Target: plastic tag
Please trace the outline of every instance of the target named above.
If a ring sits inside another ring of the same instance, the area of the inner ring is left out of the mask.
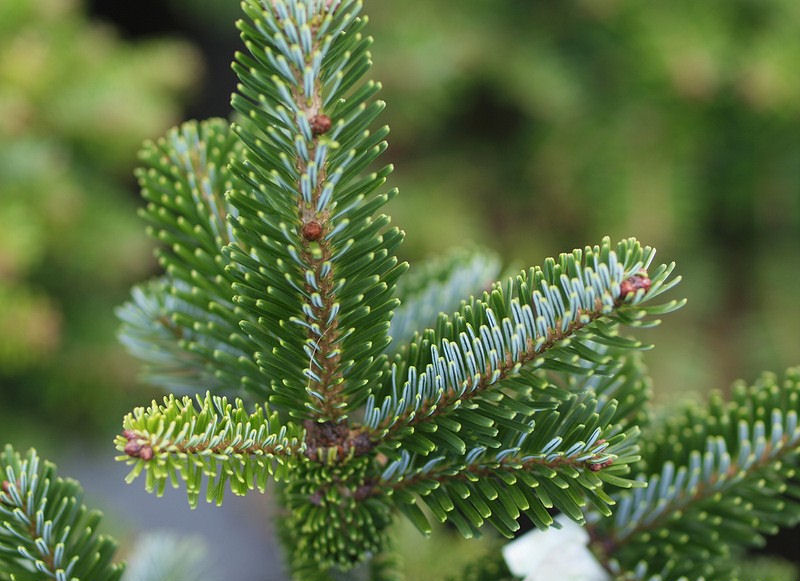
[[[561,513],[554,520],[561,525],[560,530],[552,527],[546,531],[534,530],[514,540],[503,548],[503,556],[511,572],[527,581],[611,581],[611,576],[603,568],[588,548],[589,536],[585,530]]]

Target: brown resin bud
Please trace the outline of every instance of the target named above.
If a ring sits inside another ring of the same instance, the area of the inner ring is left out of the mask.
[[[136,458],[140,458],[146,461],[151,460],[154,454],[151,446],[144,441],[135,437],[134,435],[134,439],[130,439],[124,448],[124,452],[129,456]]]
[[[138,457],[141,450],[142,446],[138,441],[134,440],[129,440],[127,444],[126,444],[124,448],[124,452],[128,455],[132,457]]]
[[[2,492],[9,495],[11,487],[11,483],[8,481],[4,480],[2,483]]]
[[[302,234],[305,239],[311,241],[315,241],[320,239],[322,235],[323,230],[322,226],[319,222],[315,220],[311,220],[303,225],[302,230]]]
[[[640,289],[642,289],[646,292],[651,288],[652,282],[645,271],[641,271],[627,279],[620,284],[620,298],[625,298],[630,293],[634,293]]]
[[[134,431],[132,430],[127,429],[122,432],[123,437],[130,441],[131,440],[137,437]]]
[[[601,463],[597,463],[589,464],[589,469],[594,472],[597,472],[612,465],[613,463],[613,459],[609,459]]]
[[[313,136],[318,136],[327,133],[330,129],[332,125],[332,121],[327,115],[321,114],[317,114],[310,119],[310,125]]]

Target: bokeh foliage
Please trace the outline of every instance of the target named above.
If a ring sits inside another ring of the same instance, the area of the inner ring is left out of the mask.
[[[101,421],[114,394],[133,385],[134,374],[114,342],[115,321],[112,310],[131,280],[154,268],[135,213],[130,174],[140,142],[181,119],[181,101],[193,85],[202,65],[191,46],[176,40],[122,41],[112,27],[89,20],[79,0],[6,0],[0,3],[0,246],[0,374],[6,410],[31,404],[60,423],[78,425],[88,419]]]

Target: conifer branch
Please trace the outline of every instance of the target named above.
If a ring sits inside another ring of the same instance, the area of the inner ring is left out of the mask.
[[[503,535],[511,537],[518,528],[516,522],[521,512],[525,512],[538,527],[547,528],[553,521],[547,509],[555,507],[582,524],[587,502],[602,514],[611,515],[610,506],[615,502],[603,490],[604,484],[628,488],[636,483],[625,477],[631,464],[639,459],[635,443],[637,428],[623,432],[609,421],[614,415],[614,403],[599,411],[594,394],[588,391],[580,396],[572,395],[557,408],[536,413],[529,432],[517,436],[514,442],[493,450],[478,445],[462,456],[446,455],[429,458],[411,456],[406,452],[386,467],[375,489],[389,493],[397,507],[425,532],[429,530],[416,507],[416,494],[442,522],[452,520],[462,533],[472,537],[487,519]]]
[[[337,422],[344,418],[348,405],[358,405],[366,398],[363,387],[380,378],[391,312],[398,303],[393,296],[396,279],[405,269],[391,253],[403,237],[398,230],[385,230],[389,218],[372,214],[395,193],[370,195],[384,183],[391,167],[365,177],[359,175],[385,148],[385,127],[373,134],[367,129],[385,105],[371,99],[380,87],[376,83],[359,81],[370,67],[369,38],[360,34],[366,20],[360,17],[361,2],[345,0],[266,4],[248,0],[243,5],[249,20],[238,23],[249,54],[237,54],[234,67],[241,82],[232,104],[247,119],[235,129],[248,150],[245,162],[236,166],[246,186],[232,193],[231,201],[238,209],[235,234],[251,251],[231,247],[230,257],[240,267],[235,270],[237,302],[259,316],[259,325],[245,325],[245,329],[262,348],[257,360],[272,378],[270,401],[300,417]]]
[[[35,451],[29,451],[24,458],[7,445],[0,459],[0,477],[2,481],[0,492],[0,579],[16,581],[38,581],[44,578],[59,581],[116,581],[121,578],[124,566],[111,563],[117,546],[113,539],[97,534],[97,528],[102,515],[96,511],[89,511],[82,503],[83,490],[76,481],[57,477],[55,466],[48,462],[41,462]]]
[[[792,484],[799,458],[800,369],[791,369],[781,383],[773,374],[764,375],[754,386],[736,385],[731,403],[724,403],[718,394],[714,396],[707,410],[688,409],[683,417],[671,422],[645,439],[643,459],[649,475],[638,477],[648,487],[619,495],[619,507],[613,517],[597,521],[593,530],[597,551],[613,570],[620,573],[636,571],[637,579],[645,579],[657,575],[666,581],[687,577],[721,578],[732,574],[732,554],[741,548],[763,543],[762,534],[774,534],[780,526],[791,526],[800,521],[800,490]]]
[[[212,119],[201,123],[188,122],[170,131],[165,138],[145,144],[139,156],[146,166],[136,172],[147,205],[141,213],[148,223],[148,233],[164,245],[158,252],[159,260],[167,272],[165,277],[133,289],[131,300],[116,312],[123,323],[119,337],[133,354],[147,362],[146,375],[149,381],[175,391],[193,393],[210,388],[236,393],[240,387],[263,397],[265,379],[254,362],[255,345],[239,329],[240,320],[256,320],[232,302],[231,278],[226,271],[228,261],[222,254],[222,247],[232,241],[232,234],[228,216],[237,211],[225,200],[225,193],[238,182],[227,167],[243,148],[225,120]]]
[[[206,498],[221,503],[227,482],[236,495],[264,487],[271,476],[286,483],[280,490],[290,564],[298,579],[323,580],[331,569],[345,570],[384,549],[394,509],[404,513],[422,530],[430,529],[420,503],[470,537],[487,521],[510,537],[523,511],[542,529],[554,523],[548,510],[557,508],[581,523],[587,511],[609,517],[613,491],[639,485],[628,477],[629,465],[639,460],[635,441],[649,393],[644,371],[632,352],[647,346],[619,334],[620,327],[656,324],[652,317],[678,309],[681,300],[655,306],[645,304],[677,284],[669,264],[650,269],[654,251],[631,239],[577,250],[497,284],[474,299],[498,270],[497,260],[477,253],[455,255],[419,269],[397,286],[406,268],[393,254],[404,236],[377,212],[396,192],[380,193],[392,167],[366,172],[386,148],[387,128],[371,129],[384,104],[373,99],[381,86],[362,80],[372,64],[359,0],[244,0],[245,19],[238,23],[247,52],[236,54],[234,69],[240,81],[231,104],[240,115],[232,128],[222,121],[184,125],[144,151],[146,169],[138,172],[148,204],[144,214],[165,246],[160,253],[166,277],[134,292],[133,301],[121,310],[124,341],[151,364],[157,382],[190,391],[208,386],[228,394],[241,386],[270,403],[252,410],[217,396],[165,400],[128,415],[116,445],[132,468],[129,481],[144,473],[148,490],[162,494],[168,480],[175,487],[183,480],[193,506],[206,479]],[[411,337],[412,327],[432,327]]]
[[[645,307],[641,305],[675,285],[679,279],[667,280],[673,267],[661,265],[650,279],[643,269],[650,263],[654,254],[631,239],[620,243],[615,253],[606,239],[601,247],[587,248],[584,256],[580,251],[562,255],[558,264],[551,260],[544,269],[536,269],[510,280],[505,290],[498,284],[480,300],[473,299],[451,318],[441,316],[436,328],[416,338],[397,359],[392,369],[390,390],[379,408],[374,395],[369,398],[364,423],[376,441],[409,433],[415,426],[453,411],[454,406],[481,396],[528,367],[587,374],[610,372],[605,368],[610,359],[597,352],[597,346],[607,344],[636,349],[643,348],[641,343],[618,337],[615,324],[642,325],[645,315],[669,312],[684,304],[677,300],[657,307]]]
[[[177,488],[179,476],[185,483],[190,504],[196,506],[204,477],[208,479],[206,501],[221,504],[226,482],[230,482],[232,493],[241,495],[255,488],[263,492],[268,478],[283,479],[290,468],[302,454],[304,435],[302,430],[291,425],[279,427],[278,413],[269,413],[262,405],[249,413],[240,399],[230,404],[226,398],[208,395],[178,399],[173,396],[165,397],[163,404],[154,403],[148,408],[137,408],[124,419],[124,433],[116,438],[117,449],[126,454],[119,457],[133,467],[126,480],[131,482],[145,471],[147,491],[162,495],[168,480]]]

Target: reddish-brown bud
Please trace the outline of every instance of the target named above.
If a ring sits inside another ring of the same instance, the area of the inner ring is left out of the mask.
[[[627,297],[629,293],[634,293],[640,289],[642,289],[646,292],[651,288],[652,282],[650,278],[647,275],[645,271],[640,271],[640,272],[628,278],[620,284],[620,297],[623,298]]]
[[[137,437],[134,431],[132,430],[127,429],[122,432],[123,438],[124,436],[127,440],[131,440]]]
[[[124,449],[124,452],[131,457],[140,458],[146,461],[152,459],[154,454],[151,446],[145,441],[134,436],[134,438],[129,440]]]
[[[331,128],[332,124],[332,120],[327,115],[321,114],[317,114],[310,119],[310,125],[313,136],[318,136],[327,133]]]
[[[311,241],[315,241],[320,239],[322,235],[323,230],[322,226],[319,222],[315,220],[311,220],[303,225],[302,230],[302,234],[305,239]]]
[[[11,487],[11,483],[8,481],[4,480],[2,483],[2,492],[9,495]]]
[[[609,459],[601,463],[592,463],[588,465],[589,469],[594,472],[597,472],[605,468],[610,467],[613,463],[613,459]]]
[[[127,444],[126,444],[124,448],[124,452],[128,455],[132,457],[138,457],[140,453],[142,446],[137,440],[129,440]]]

